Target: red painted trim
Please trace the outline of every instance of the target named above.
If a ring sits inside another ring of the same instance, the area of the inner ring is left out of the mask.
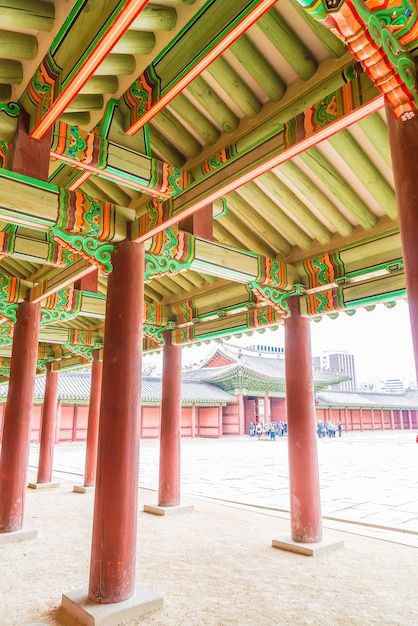
[[[56,285],[48,291],[44,292],[30,302],[36,303],[41,301],[55,293],[59,290],[71,284],[85,276],[93,271],[97,271],[97,267],[95,265],[91,265],[78,273],[70,277],[66,280]]]
[[[104,37],[100,41],[86,61],[82,65],[72,80],[59,95],[42,119],[31,133],[31,137],[37,139],[41,139],[49,129],[58,119],[71,102],[78,94],[81,89],[92,75],[103,60],[109,53],[139,14],[145,7],[150,0],[127,0],[125,6],[114,21]]]
[[[276,4],[277,0],[260,0],[258,5],[249,13],[222,39],[201,59],[195,64],[191,70],[187,73],[153,105],[132,125],[126,131],[127,134],[132,136],[148,123],[215,60],[224,52],[249,28],[266,12]]]
[[[85,170],[84,174],[73,183],[69,188],[70,190],[74,190],[81,186],[90,176],[91,174],[104,175],[106,179],[117,181],[124,185],[127,185],[127,180],[121,176],[81,162],[76,159],[72,159],[51,151],[50,156],[59,160],[67,163],[80,169]],[[144,192],[151,196],[167,199],[171,197],[171,194],[151,188],[144,184],[130,180],[128,185]]]
[[[74,191],[76,191],[84,182],[90,178],[91,174],[92,173],[88,171],[84,171],[82,175],[78,177],[76,181],[75,181],[69,186],[69,190]],[[51,153],[50,157],[55,156],[56,156],[55,153]],[[59,158],[61,159],[61,155]]]
[[[173,226],[201,209],[258,177],[305,151],[371,114],[381,109],[384,105],[384,97],[381,95],[360,107],[300,141],[260,164],[244,174],[238,176],[224,185],[210,193],[182,211],[134,239],[138,243],[142,243],[162,231]]]

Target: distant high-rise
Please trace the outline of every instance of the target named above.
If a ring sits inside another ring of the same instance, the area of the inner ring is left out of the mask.
[[[344,351],[339,352],[325,352],[320,356],[313,357],[313,362],[314,366],[326,369],[342,371],[346,373],[351,378],[332,387],[335,390],[356,391],[356,381],[355,360],[354,355]]]

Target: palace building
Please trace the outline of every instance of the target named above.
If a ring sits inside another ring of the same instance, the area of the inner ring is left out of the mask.
[[[106,604],[116,625],[127,601],[141,613],[162,607],[163,599],[149,589],[136,596],[135,551],[137,540],[138,436],[140,422],[142,353],[162,351],[159,508],[173,512],[181,507],[180,479],[181,347],[284,327],[286,362],[275,361],[275,375],[253,370],[249,357],[206,368],[219,389],[234,385],[239,409],[226,420],[218,409],[218,423],[243,432],[249,416],[269,415],[277,402],[273,382],[285,379],[288,430],[291,546],[320,544],[323,539],[315,427],[315,385],[310,342],[310,320],[351,314],[360,307],[395,306],[397,300],[408,298],[415,358],[418,363],[418,213],[416,189],[418,154],[418,97],[416,67],[418,21],[415,3],[361,0],[80,0],[19,0],[3,2],[0,18],[0,381],[8,384],[0,460],[0,538],[5,541],[24,538],[25,484],[36,375],[46,375],[37,484],[50,484],[59,377],[78,366],[91,367],[85,483],[96,488],[89,579],[81,596],[68,591],[63,596],[62,609],[88,625]]]

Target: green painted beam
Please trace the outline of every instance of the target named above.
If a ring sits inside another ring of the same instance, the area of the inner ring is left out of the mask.
[[[220,137],[220,133],[215,126],[208,120],[206,116],[202,114],[198,108],[192,104],[185,95],[179,94],[171,103],[169,106],[179,117],[181,119],[186,121],[188,126],[200,136],[205,144],[214,145]],[[158,116],[156,120],[158,123]]]
[[[252,119],[258,115],[262,109],[262,105],[256,96],[233,68],[228,63],[223,57],[219,57],[208,67],[207,71],[216,81],[234,102],[237,106],[244,114],[247,118]]]
[[[339,58],[347,52],[347,45],[343,42],[327,28],[315,19],[304,9],[301,6],[296,0],[289,0],[292,6],[309,26],[309,27],[315,34],[332,57]]]
[[[32,35],[24,34],[10,31],[0,30],[0,52],[3,64],[3,59],[18,59],[33,60],[36,56],[38,48],[37,38]],[[2,26],[2,15],[0,18],[0,23]]]
[[[131,28],[134,30],[169,31],[175,27],[177,19],[177,13],[174,7],[161,6],[156,4],[150,4],[144,8],[140,15],[133,21]]]
[[[177,147],[166,139],[162,132],[151,122],[149,125],[149,130],[150,138],[156,152],[163,160],[172,164],[176,167],[181,168],[187,159]]]
[[[271,222],[258,213],[254,211],[250,204],[235,192],[231,192],[227,197],[227,201],[228,209],[245,220],[249,227],[253,230],[269,244],[276,251],[286,256],[291,253],[293,248],[287,239],[275,230],[271,228]]]
[[[104,99],[102,94],[88,94],[86,95],[80,95],[76,96],[68,106],[66,110],[69,112],[88,112],[103,109]]]
[[[263,33],[267,37],[302,80],[309,80],[316,72],[318,68],[318,63],[304,44],[291,27],[280,15],[274,7],[258,20],[257,25]]]
[[[394,190],[374,165],[348,130],[345,130],[329,138],[329,142],[354,173],[363,185],[376,200],[388,216],[392,219],[397,219],[397,204]]]
[[[195,157],[201,152],[202,146],[195,138],[178,120],[172,113],[166,109],[157,114],[152,123],[163,132],[166,131],[171,138],[175,141],[178,148],[183,153],[190,157]]]
[[[213,225],[213,229],[214,239],[225,245],[238,248],[242,247],[241,241],[234,236],[230,232],[227,228],[223,227],[219,221],[215,221]]]
[[[119,81],[117,76],[100,76],[92,76],[87,83],[83,86],[79,92],[80,95],[109,94],[113,94],[117,92],[119,87]]]
[[[337,199],[343,204],[345,208],[356,220],[361,226],[367,230],[376,226],[378,219],[356,193],[350,189],[345,180],[329,161],[322,155],[318,149],[314,147],[307,151],[299,155],[302,160]]]
[[[386,124],[378,113],[375,113],[358,122],[359,126],[366,136],[386,162],[386,164],[392,167],[390,148],[389,144],[388,131]]]
[[[252,42],[247,35],[243,34],[229,49],[239,61],[243,67],[259,85],[265,92],[273,102],[278,102],[284,95],[287,88],[285,83],[267,59],[263,56]],[[328,33],[328,29],[323,29]]]
[[[312,240],[306,232],[299,227],[287,214],[277,207],[276,203],[267,196],[262,189],[253,182],[251,182],[237,190],[238,195],[245,199],[252,207],[256,211],[266,219],[272,223],[286,239],[290,240],[303,249],[309,249],[312,244]]]
[[[23,79],[23,68],[21,62],[16,60],[8,59],[2,59],[0,65],[0,83],[16,84],[20,84]]]
[[[274,257],[276,253],[270,245],[268,245],[268,240],[263,240],[248,227],[247,223],[243,223],[239,215],[238,215],[230,211],[222,218],[222,226],[231,232],[238,238],[241,243],[241,248],[244,248],[265,256]]]
[[[153,32],[146,32],[134,30],[128,30],[121,38],[117,44],[113,47],[113,54],[144,55],[150,54],[155,46],[156,39]]]
[[[192,96],[210,115],[225,133],[233,133],[238,127],[240,119],[229,109],[222,99],[200,75],[188,86],[187,90]]]
[[[298,190],[305,198],[308,202],[312,204],[335,229],[341,236],[349,236],[353,231],[353,226],[350,222],[327,197],[318,188],[297,166],[293,161],[288,161],[279,166],[278,170],[284,175],[291,184],[295,185]]]
[[[122,75],[129,75],[135,72],[136,68],[136,62],[135,57],[131,54],[118,54],[110,53],[102,62],[94,72],[94,76],[109,75],[113,75],[117,76]]]
[[[16,0],[2,0],[1,5],[1,21],[2,29],[9,26],[45,32],[51,32],[54,26],[55,10],[53,3],[48,2],[44,2],[40,0],[19,0],[18,4]]]
[[[306,230],[312,234],[313,238],[317,239],[320,243],[325,244],[329,242],[332,235],[329,229],[312,213],[306,207],[292,191],[272,172],[268,172],[257,179],[257,184],[267,189],[270,195],[274,196],[278,203],[300,223]]]

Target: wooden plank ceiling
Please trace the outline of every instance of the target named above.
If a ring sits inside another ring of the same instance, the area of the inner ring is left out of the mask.
[[[0,374],[7,377],[16,304],[27,296],[43,303],[39,372],[49,360],[67,367],[90,361],[93,350],[102,347],[106,289],[113,245],[128,236],[146,245],[145,328],[144,350],[158,350],[163,344],[162,332],[171,328],[175,342],[192,343],[279,325],[287,313],[286,296],[300,292],[303,313],[314,318],[384,302],[389,306],[406,295],[394,188],[383,98],[369,72],[365,73],[345,44],[294,0],[167,0],[135,2],[111,0],[5,0],[0,10],[0,114],[0,215],[1,225]],[[8,167],[20,111],[26,111],[29,130],[35,140],[52,140],[48,185],[9,171]],[[80,289],[79,277],[99,269],[97,293]],[[70,206],[75,207],[74,223],[70,224]]]

